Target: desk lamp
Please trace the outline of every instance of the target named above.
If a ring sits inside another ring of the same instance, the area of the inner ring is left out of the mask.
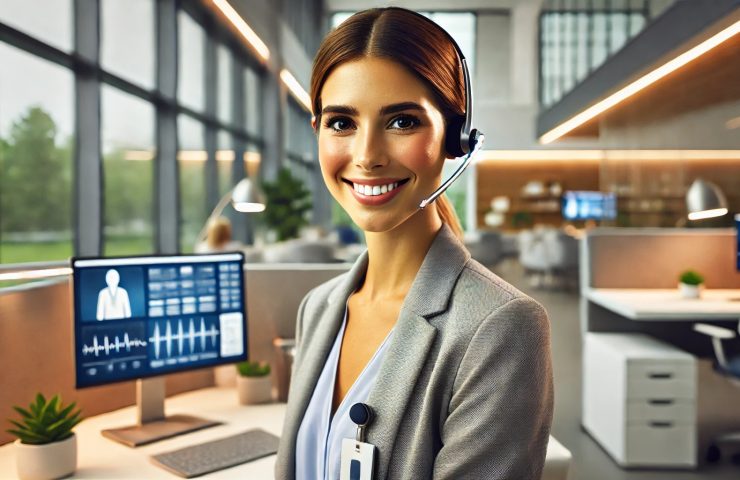
[[[213,210],[197,238],[196,243],[204,242],[207,235],[208,228],[212,221],[219,217],[230,201],[236,211],[244,213],[255,213],[264,211],[266,207],[264,197],[256,182],[254,184],[248,177],[243,179],[224,195]]]
[[[691,185],[686,195],[686,202],[689,220],[698,220],[722,216],[728,213],[727,202],[726,197],[718,186],[711,182],[698,178]]]

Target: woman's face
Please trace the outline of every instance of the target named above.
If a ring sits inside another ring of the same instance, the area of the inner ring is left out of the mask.
[[[431,90],[403,66],[391,60],[368,57],[338,65],[327,78],[321,92],[322,109],[319,128],[318,144],[320,164],[324,180],[330,192],[358,226],[367,232],[384,232],[399,226],[416,211],[421,200],[432,193],[440,183],[445,152],[443,147],[444,119],[434,100]]]

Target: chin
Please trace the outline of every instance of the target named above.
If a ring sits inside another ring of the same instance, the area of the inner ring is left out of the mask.
[[[379,212],[375,213],[365,212],[348,212],[354,223],[363,231],[369,233],[381,233],[390,231],[396,228],[407,220],[414,212],[409,211],[404,216],[399,213],[393,214],[389,214],[389,212]]]

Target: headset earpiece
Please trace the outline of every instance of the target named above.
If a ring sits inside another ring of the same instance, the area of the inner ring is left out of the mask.
[[[464,115],[455,115],[449,122],[446,128],[445,135],[445,147],[446,151],[450,157],[457,158],[462,156],[467,152],[463,150],[463,145],[467,145],[467,140],[463,141],[463,136],[464,134],[462,130],[464,126],[466,118]]]

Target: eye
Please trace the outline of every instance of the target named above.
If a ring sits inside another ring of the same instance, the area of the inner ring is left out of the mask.
[[[395,118],[391,123],[391,127],[400,130],[407,130],[412,129],[419,125],[420,123],[419,119],[411,115],[402,115]]]
[[[352,126],[352,122],[349,118],[345,117],[329,117],[324,124],[325,127],[330,129],[336,132],[341,132],[350,129]]]

